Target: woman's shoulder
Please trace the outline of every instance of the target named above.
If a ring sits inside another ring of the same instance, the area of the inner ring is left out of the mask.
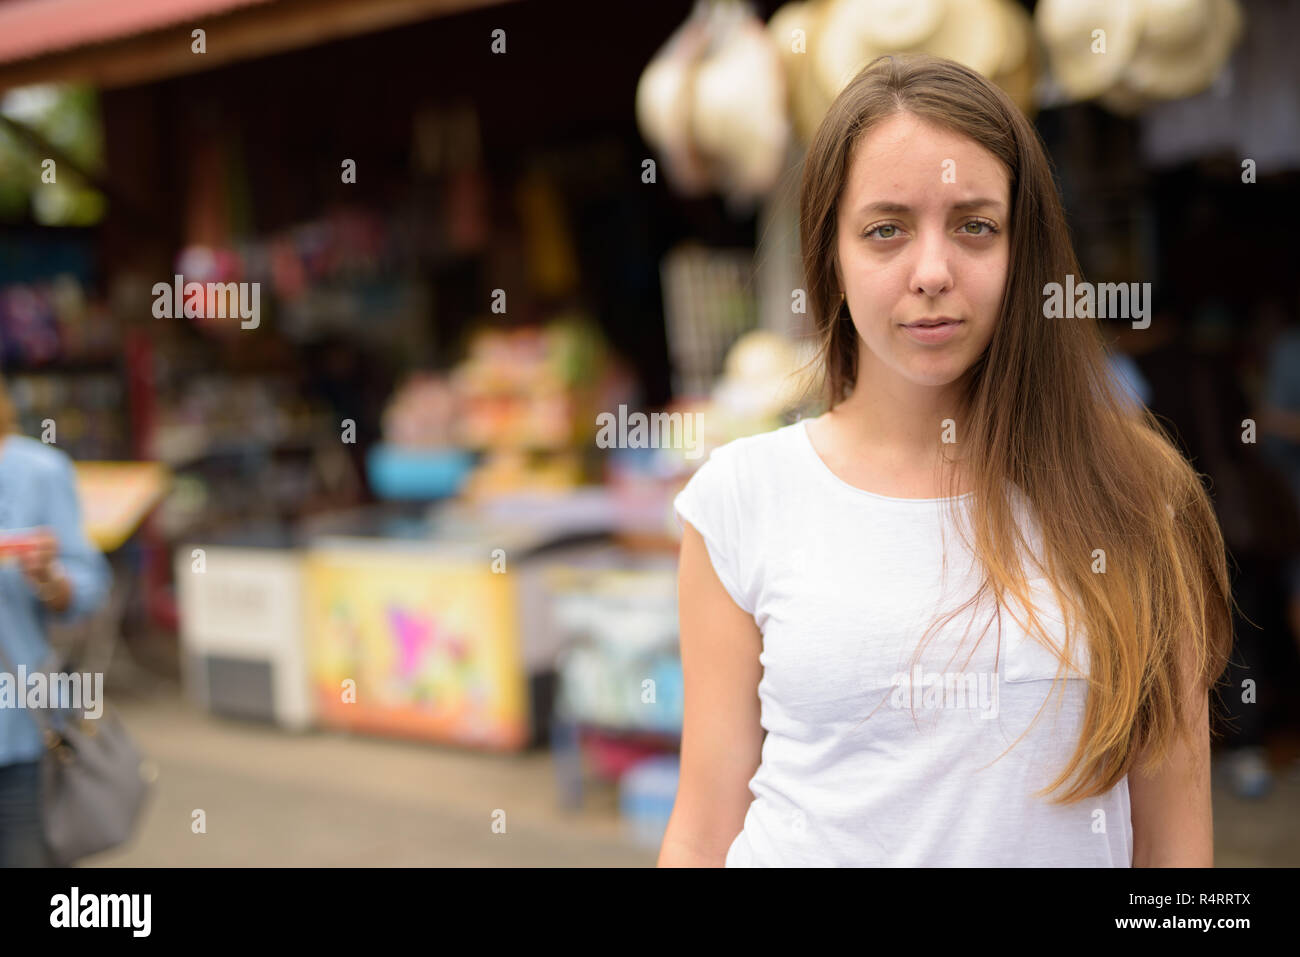
[[[799,471],[802,461],[795,441],[801,437],[793,430],[802,427],[802,422],[733,439],[713,450],[706,465],[700,471],[711,473],[703,478],[704,485],[726,499],[750,521],[763,514],[789,507],[792,501],[803,489],[806,477]]]
[[[71,466],[71,459],[66,453],[52,445],[26,436],[14,434],[4,437],[4,453],[0,460],[4,462],[21,462],[24,467],[38,469],[51,474],[65,473]]]
[[[757,507],[760,497],[780,493],[779,485],[783,484],[783,463],[788,463],[792,457],[789,442],[793,438],[790,425],[763,432],[738,437],[707,447],[707,451],[698,462],[691,479],[692,484],[738,502],[747,508]]]
[[[793,430],[802,427],[802,423],[798,422],[766,431],[734,438],[711,449],[708,457],[738,464],[762,464],[766,461],[781,460],[789,455],[790,445],[797,436]]]

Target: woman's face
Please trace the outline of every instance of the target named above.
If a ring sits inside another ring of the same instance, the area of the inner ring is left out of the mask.
[[[998,315],[1009,263],[1009,173],[1000,161],[976,142],[903,112],[878,123],[855,148],[838,212],[837,269],[852,320],[866,349],[859,349],[859,382],[907,382],[927,386],[948,386],[968,370],[988,346]],[[927,319],[952,319],[951,326],[927,331],[906,328],[908,324]]]

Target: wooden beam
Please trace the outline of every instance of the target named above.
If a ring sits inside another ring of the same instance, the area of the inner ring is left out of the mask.
[[[247,59],[256,58],[465,11],[503,4],[503,0],[281,0],[144,34],[0,65],[0,90],[46,82],[84,82],[103,88],[130,86],[200,71]],[[191,53],[192,29],[205,29],[206,54]]]

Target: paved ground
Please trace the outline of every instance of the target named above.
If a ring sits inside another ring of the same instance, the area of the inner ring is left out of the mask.
[[[139,836],[127,849],[98,856],[87,864],[132,866],[653,866],[657,852],[639,847],[623,834],[612,789],[592,790],[585,809],[570,813],[560,808],[550,758],[544,751],[520,756],[496,756],[434,748],[427,745],[332,733],[296,734],[200,714],[171,693],[147,701],[119,702],[118,710],[160,772],[155,795]],[[195,808],[206,812],[206,833],[194,834],[191,825]],[[493,833],[493,815],[499,809],[505,812],[505,833]]]
[[[330,733],[292,734],[265,726],[209,717],[187,705],[172,682],[162,682],[149,697],[115,698],[120,713],[160,771],[155,794],[138,837],[129,847],[91,859],[88,866],[653,866],[657,852],[636,846],[621,830],[613,788],[592,789],[582,812],[567,812],[560,807],[550,756],[541,751],[519,756],[492,756],[377,738]],[[1243,802],[1230,795],[1220,766],[1215,773],[1216,862],[1220,866],[1300,866],[1300,774],[1281,775],[1271,796],[1260,802]],[[191,833],[193,810],[206,812],[206,834]],[[505,810],[506,833],[492,833],[495,810]]]
[[[1213,794],[1215,841],[1215,861],[1217,867],[1300,867],[1300,766],[1296,763],[1294,746],[1290,741],[1273,748],[1275,784],[1269,795],[1261,800],[1242,800],[1233,794],[1221,764],[1216,765],[1213,776]]]

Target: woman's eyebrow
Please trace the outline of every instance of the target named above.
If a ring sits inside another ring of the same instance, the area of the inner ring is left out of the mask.
[[[875,213],[896,214],[905,214],[913,211],[912,206],[886,201],[881,201],[862,206],[859,211],[859,215]],[[954,203],[951,208],[955,211],[962,212],[982,208],[991,208],[1000,212],[1004,209],[1004,204],[997,200],[986,198],[974,198]]]
[[[911,207],[906,205],[890,202],[883,201],[862,206],[859,211],[860,214],[877,213],[907,213],[912,211]]]
[[[965,211],[980,208],[991,208],[998,211],[1003,210],[1003,204],[996,200],[985,198],[976,198],[955,203],[952,208],[958,211]]]

